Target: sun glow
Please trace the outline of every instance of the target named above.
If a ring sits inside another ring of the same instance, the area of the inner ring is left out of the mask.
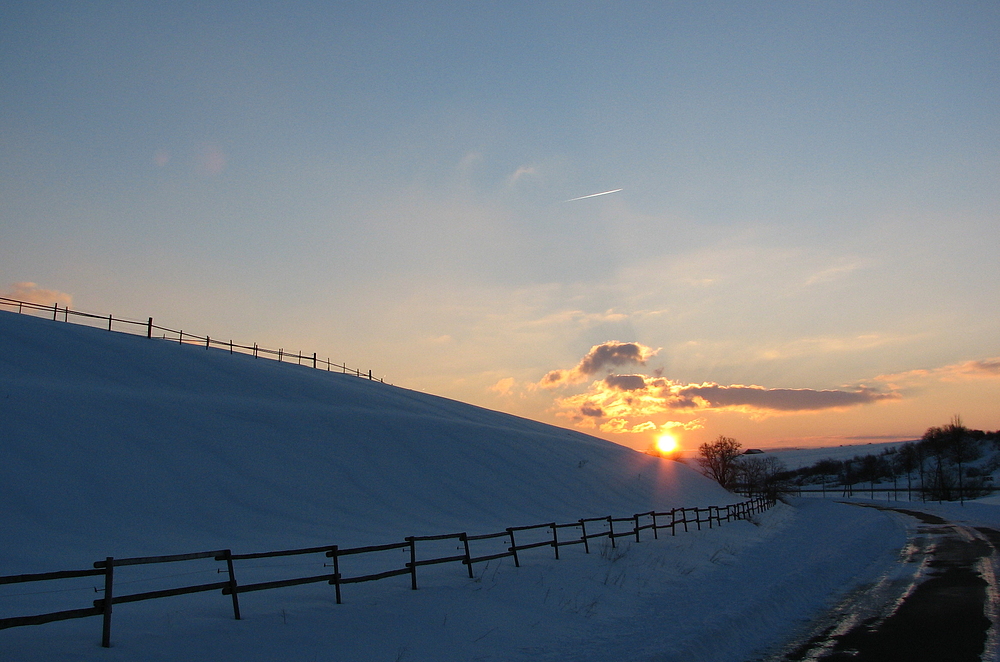
[[[678,450],[678,441],[675,436],[669,433],[664,433],[657,438],[656,445],[656,450],[663,455],[668,455]]]

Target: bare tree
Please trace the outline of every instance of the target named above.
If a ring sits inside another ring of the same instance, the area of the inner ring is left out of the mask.
[[[959,498],[964,504],[965,490],[963,478],[963,465],[968,462],[979,458],[981,454],[978,441],[972,437],[969,430],[964,426],[959,415],[955,415],[950,423],[942,429],[947,438],[948,452],[952,460],[956,463],[958,468]]]
[[[922,457],[920,456],[922,452],[914,442],[907,442],[900,446],[895,458],[895,464],[897,469],[905,474],[907,478],[907,494],[908,500],[912,500],[912,472],[919,467],[922,475]]]
[[[767,467],[763,458],[759,457],[742,457],[737,465],[737,472],[739,490],[750,497],[758,496],[763,490]]]
[[[779,459],[773,456],[762,457],[758,456],[742,456],[737,463],[738,487],[750,497],[764,495],[775,499],[778,493],[788,486],[779,485],[778,475],[786,470],[785,464]]]
[[[702,443],[699,448],[699,455],[697,459],[703,474],[715,480],[722,486],[728,489],[734,486],[737,477],[740,459],[742,454],[742,445],[734,439],[720,435],[715,441]]]

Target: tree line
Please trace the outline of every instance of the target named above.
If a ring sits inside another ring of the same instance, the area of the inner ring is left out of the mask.
[[[947,424],[928,428],[921,439],[885,449],[878,453],[860,454],[842,460],[827,458],[805,467],[789,470],[775,457],[747,456],[736,439],[723,436],[700,445],[697,461],[703,473],[728,489],[744,493],[776,496],[780,492],[812,486],[841,488],[847,497],[866,483],[873,489],[876,484],[892,483],[893,488],[901,489],[900,482],[904,480],[907,493],[917,490],[925,500],[955,500],[980,497],[992,491],[992,473],[1000,468],[1000,431],[989,432],[966,428],[958,415]]]

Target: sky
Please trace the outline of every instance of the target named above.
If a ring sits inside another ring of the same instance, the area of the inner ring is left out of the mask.
[[[670,431],[689,449],[725,434],[749,447],[859,443],[913,438],[958,414],[970,428],[1000,429],[1000,53],[1000,6],[985,2],[425,3],[6,3],[0,9],[0,296],[70,305],[82,311],[143,319],[200,334],[323,356],[371,370],[391,383],[595,434],[642,451]]]

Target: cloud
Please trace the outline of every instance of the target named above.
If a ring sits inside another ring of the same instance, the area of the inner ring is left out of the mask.
[[[55,290],[44,289],[32,282],[20,282],[14,284],[9,290],[0,296],[26,302],[44,305],[50,305],[57,303],[67,306],[72,305],[72,295]]]
[[[647,388],[644,375],[610,375],[604,379],[604,383],[611,388],[623,391],[633,391]]]
[[[703,384],[683,386],[675,391],[675,408],[696,408],[762,410],[796,412],[851,407],[887,399],[897,399],[898,395],[891,393],[882,393],[866,387],[850,390],[827,390],[766,388],[758,386]]]
[[[613,434],[638,434],[659,431],[667,432],[671,430],[680,429],[688,431],[693,430],[704,429],[704,419],[698,418],[688,422],[668,421],[658,425],[654,422],[649,420],[634,424],[624,417],[612,418],[598,426],[600,431]]]
[[[502,396],[507,396],[512,394],[515,384],[515,379],[511,377],[501,379],[495,384],[488,389]]]
[[[777,414],[801,413],[850,408],[900,398],[894,391],[882,391],[863,386],[851,389],[832,389],[828,390],[771,388],[753,385],[720,385],[715,383],[683,384],[660,377],[649,377],[642,375],[611,375],[602,380],[594,381],[586,392],[557,399],[556,406],[561,411],[557,414],[578,421],[607,419],[608,431],[623,431],[629,426],[628,419],[655,417],[674,412],[736,411],[748,414],[755,418],[762,418]],[[625,422],[611,422],[618,418]]]
[[[508,178],[508,185],[513,186],[521,179],[525,177],[532,177],[538,175],[538,170],[536,166],[531,165],[529,166],[519,166]]]
[[[577,366],[570,370],[556,369],[546,374],[538,384],[544,388],[554,388],[568,384],[572,384],[584,382],[591,376],[609,366],[636,365],[644,365],[648,359],[656,355],[659,349],[653,349],[636,342],[625,343],[617,341],[609,341],[593,347]]]
[[[970,361],[964,364],[961,364],[964,374],[971,374],[981,376],[990,376],[988,377],[1000,376],[1000,357],[977,361]]]
[[[813,274],[806,279],[805,285],[810,286],[818,284],[833,282],[848,275],[861,268],[861,264],[854,262],[831,267]]]
[[[705,419],[701,418],[697,418],[685,423],[677,421],[669,421],[660,424],[660,429],[666,431],[679,428],[685,430],[696,430],[704,428]]]
[[[934,380],[945,381],[964,381],[972,379],[993,379],[1000,378],[1000,356],[978,360],[972,360],[930,369],[918,369],[905,372],[878,376],[877,380],[895,387]]]

